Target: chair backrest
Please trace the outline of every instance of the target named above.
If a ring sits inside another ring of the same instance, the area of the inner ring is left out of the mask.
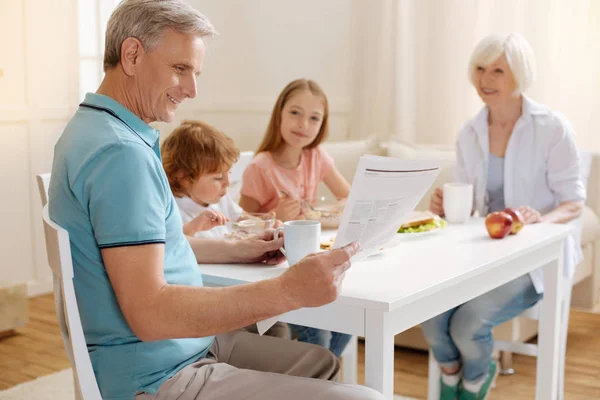
[[[238,160],[232,167],[230,173],[230,185],[227,192],[229,197],[235,201],[241,189],[242,180],[243,174],[245,170],[250,163],[255,153],[251,151],[245,151],[240,153],[240,156]]]
[[[75,397],[87,400],[101,400],[101,395],[95,377],[88,351],[80,318],[73,282],[74,276],[69,237],[68,232],[57,224],[50,220],[48,212],[48,205],[44,205],[43,212],[44,230],[46,243],[47,257],[55,277],[55,285],[58,281],[59,288],[58,292],[55,287],[55,296],[59,295],[62,300],[63,307],[56,309],[57,314],[66,324],[68,330],[67,351],[73,356],[70,360],[76,380],[76,387],[79,391]]]
[[[46,205],[48,201],[48,189],[49,187],[51,174],[49,173],[43,173],[45,174],[40,174],[36,176],[37,184],[38,182],[38,187],[42,204],[42,207]]]
[[[73,359],[72,350],[70,346],[70,339],[66,321],[64,317],[64,312],[61,311],[64,307],[61,289],[60,278],[60,273],[55,273],[53,270],[53,283],[55,307],[57,315],[57,319],[67,356],[71,364],[73,364]],[[48,191],[51,173],[44,173],[36,176],[42,206],[42,210],[48,203]]]

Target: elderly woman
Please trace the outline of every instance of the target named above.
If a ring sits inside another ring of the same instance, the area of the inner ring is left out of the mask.
[[[586,195],[580,175],[580,162],[569,123],[563,116],[523,95],[533,81],[534,58],[530,46],[521,35],[513,33],[507,36],[488,36],[479,43],[472,54],[468,70],[469,78],[485,105],[479,113],[462,128],[457,141],[457,181],[473,183],[475,211],[482,215],[510,207],[519,209],[526,224],[543,222],[566,223],[577,218],[581,214]],[[496,362],[492,360],[493,343],[492,328],[517,316],[540,300],[543,292],[543,276],[541,270],[537,270],[442,314],[422,324],[424,334],[442,370],[441,400],[466,400],[485,399],[497,372]],[[581,251],[576,237],[568,237],[565,248],[565,271],[572,278],[575,266],[581,259]],[[431,200],[430,208],[435,213],[443,215],[443,192],[437,188]]]

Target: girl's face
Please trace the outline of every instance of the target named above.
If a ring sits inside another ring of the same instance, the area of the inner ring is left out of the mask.
[[[514,96],[514,92],[516,88],[516,82],[512,72],[504,54],[494,62],[486,66],[479,65],[475,67],[474,81],[477,92],[485,104],[489,106],[493,106],[504,102]]]
[[[206,206],[212,204],[218,203],[221,198],[225,195],[230,184],[229,175],[229,170],[225,170],[221,172],[215,172],[202,175],[199,179],[189,185],[186,189],[186,191],[191,199],[197,203]]]
[[[287,101],[282,110],[280,131],[284,141],[288,146],[301,149],[311,144],[317,136],[321,127],[324,115],[324,106],[322,98],[313,94],[307,90],[302,90],[292,95]]]

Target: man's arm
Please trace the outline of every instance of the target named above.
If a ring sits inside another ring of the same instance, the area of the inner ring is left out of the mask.
[[[135,334],[142,340],[147,341],[171,338],[202,337],[233,330],[282,313],[294,309],[294,305],[285,294],[281,279],[273,279],[257,283],[224,288],[209,288],[166,284],[163,272],[164,245],[160,244],[145,245],[103,249],[102,254],[107,272],[124,316]]]
[[[258,321],[302,307],[326,304],[334,300],[339,292],[344,271],[350,266],[349,258],[358,250],[357,245],[351,245],[346,248],[307,257],[279,277],[255,283],[222,288],[211,288],[174,285],[166,283],[163,272],[164,245],[160,244],[144,245],[101,249],[103,260],[122,312],[130,327],[140,340],[149,341],[176,338],[204,337],[241,328]]]
[[[228,240],[221,238],[186,237],[196,257],[197,262],[206,264],[235,263],[246,263],[260,262],[264,261],[270,264],[277,264],[285,260],[277,250],[284,246],[283,237],[272,241],[272,231],[268,231],[260,238],[241,240]]]

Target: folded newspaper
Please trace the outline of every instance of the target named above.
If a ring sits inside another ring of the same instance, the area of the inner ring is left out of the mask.
[[[353,257],[352,262],[358,262],[376,253],[389,242],[394,239],[407,214],[412,211],[433,183],[440,170],[442,162],[438,160],[403,160],[395,158],[367,155],[360,158],[333,247],[338,248],[355,241],[360,244],[360,252]],[[258,332],[262,334],[281,318],[277,316],[257,323]]]

